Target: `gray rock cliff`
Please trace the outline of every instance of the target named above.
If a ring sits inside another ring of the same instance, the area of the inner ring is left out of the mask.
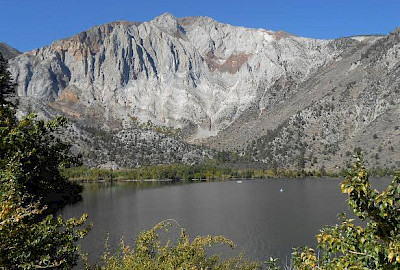
[[[301,38],[282,32],[275,32],[262,29],[251,29],[222,24],[206,17],[190,17],[178,19],[170,14],[164,14],[151,21],[143,23],[117,22],[95,27],[70,38],[56,41],[49,46],[26,53],[11,61],[10,65],[12,74],[18,84],[18,95],[56,102],[72,96],[76,97],[76,102],[86,107],[100,106],[105,108],[106,117],[120,118],[125,124],[129,125],[129,115],[137,117],[142,121],[150,120],[157,124],[183,128],[187,126],[193,127],[193,138],[206,137],[216,134],[229,125],[264,95],[268,94],[268,90],[279,80],[288,78],[296,83],[300,83],[310,76],[320,67],[328,64],[340,56],[344,49],[332,41]],[[272,102],[265,98],[260,103],[260,110],[268,108]]]

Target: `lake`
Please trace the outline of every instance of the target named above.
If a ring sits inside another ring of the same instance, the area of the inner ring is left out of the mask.
[[[164,219],[175,219],[187,232],[192,237],[199,235],[223,235],[234,241],[240,250],[244,249],[251,258],[265,260],[271,256],[280,258],[283,263],[289,259],[293,247],[307,245],[316,246],[315,236],[323,225],[337,223],[337,214],[347,210],[346,195],[340,193],[340,183],[342,179],[317,178],[295,179],[243,180],[241,184],[235,181],[215,182],[183,183],[157,182],[124,182],[84,184],[83,200],[76,204],[65,207],[61,213],[66,217],[77,216],[85,212],[94,224],[93,229],[81,243],[84,252],[89,252],[91,261],[97,260],[104,250],[104,243],[107,232],[109,236],[109,244],[114,248],[119,244],[122,234],[127,243],[133,244],[135,237],[143,230],[147,230]],[[374,181],[374,187],[380,189],[389,183],[389,178],[382,178]]]

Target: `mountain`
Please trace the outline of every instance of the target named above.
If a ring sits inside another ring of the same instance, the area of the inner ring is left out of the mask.
[[[382,168],[400,168],[400,162],[400,94],[400,28],[389,35],[378,39],[374,42],[366,46],[357,46],[342,55],[341,60],[322,68],[310,78],[295,88],[298,93],[285,103],[284,108],[274,108],[268,114],[259,116],[254,120],[247,122],[228,135],[220,135],[219,142],[223,141],[227,145],[233,141],[241,142],[252,139],[250,135],[247,130],[263,135],[249,143],[245,152],[254,158],[278,167],[294,166],[315,169],[323,167],[333,168],[339,166],[349,165],[355,149],[364,150],[366,154],[365,158],[369,167]]]
[[[21,54],[21,52],[20,52],[14,48],[13,48],[7,44],[2,42],[0,42],[0,52],[6,60],[12,59],[13,58]]]
[[[67,39],[57,41],[47,47],[26,53],[11,62],[11,71],[19,86],[19,95],[57,102],[67,97],[76,96],[79,104],[88,107],[100,106],[105,108],[107,117],[119,117],[123,123],[130,123],[129,115],[133,115],[143,121],[150,120],[157,124],[185,128],[189,127],[194,138],[213,135],[228,126],[244,111],[253,106],[261,94],[283,76],[294,82],[300,82],[315,72],[318,68],[337,58],[344,49],[334,41],[329,41],[301,38],[282,32],[267,31],[262,29],[250,29],[222,24],[205,17],[193,17],[178,19],[169,14],[164,14],[149,22],[141,23],[119,22],[98,26]],[[262,106],[268,108],[269,102],[264,100]]]
[[[193,148],[200,160],[212,154],[212,150],[205,151],[200,145],[220,150],[236,151],[273,166],[298,167],[343,166],[346,162],[342,155],[359,145],[372,147],[378,140],[368,140],[371,130],[379,128],[378,138],[392,138],[390,147],[383,143],[380,160],[388,152],[394,167],[400,159],[397,146],[395,126],[399,108],[396,95],[399,61],[398,56],[397,31],[388,36],[363,36],[326,40],[298,37],[285,32],[237,27],[220,23],[208,17],[192,17],[178,18],[166,13],[149,22],[140,23],[123,21],[97,26],[66,39],[55,41],[49,46],[22,54],[10,61],[10,70],[18,85],[18,93],[27,105],[48,113],[61,112],[70,117],[82,136],[82,127],[104,131],[108,134],[143,132],[143,122],[162,129],[180,129],[178,140],[198,144]],[[115,158],[111,155],[103,159],[113,162]],[[322,161],[330,156],[332,161]]]

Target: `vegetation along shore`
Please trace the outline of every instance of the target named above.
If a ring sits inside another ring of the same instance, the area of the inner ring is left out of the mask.
[[[287,169],[277,169],[273,170],[265,168],[235,168],[235,166],[228,166],[225,164],[218,164],[215,160],[204,164],[190,165],[179,164],[159,165],[144,166],[137,168],[110,170],[112,169],[91,168],[83,166],[67,168],[62,169],[63,175],[72,181],[91,181],[144,181],[148,180],[167,181],[209,181],[239,179],[260,179],[283,178],[321,177],[342,177],[348,175],[349,171],[344,169],[335,171],[316,170],[310,171],[298,171]],[[377,168],[369,170],[371,176],[376,176],[378,177],[400,175],[399,170]]]

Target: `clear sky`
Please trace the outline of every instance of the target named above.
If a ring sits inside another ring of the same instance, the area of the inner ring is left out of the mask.
[[[0,40],[22,51],[26,51],[46,45],[57,39],[68,37],[96,25],[118,20],[141,21],[148,21],[165,12],[169,12],[177,17],[192,16],[209,16],[218,21],[235,25],[256,28],[263,28],[271,30],[283,30],[301,36],[317,38],[333,38],[363,34],[386,34],[400,26],[400,0],[239,0],[126,0],[0,0]]]

